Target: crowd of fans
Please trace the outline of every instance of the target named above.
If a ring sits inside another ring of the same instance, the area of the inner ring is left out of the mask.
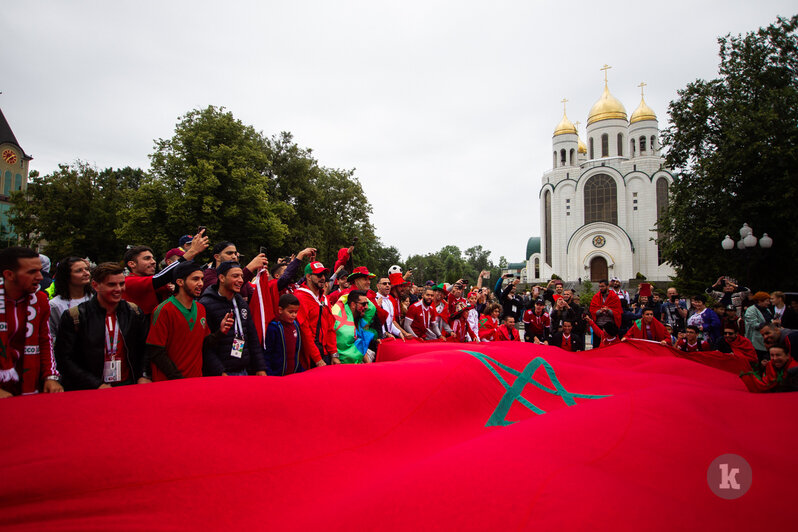
[[[717,351],[747,361],[741,376],[751,391],[793,390],[798,368],[791,345],[798,342],[798,299],[788,302],[783,292],[753,292],[724,276],[704,292],[684,298],[672,287],[663,294],[644,282],[634,296],[622,288],[620,279],[602,280],[588,307],[582,306],[576,293],[558,279],[520,294],[520,280],[509,274],[498,279],[492,290],[482,285],[490,273],[483,270],[477,280],[418,284],[412,273],[394,265],[380,278],[363,266],[353,266],[354,245],[340,249],[332,269],[318,261],[315,248],[307,248],[270,266],[263,252],[244,265],[234,243],[223,241],[211,247],[212,260],[205,265],[198,259],[210,246],[203,227],[195,236],[183,236],[158,267],[153,250],[146,246],[129,247],[120,263],[91,264],[88,259],[67,256],[58,262],[50,278],[50,260],[30,248],[12,247],[0,251],[0,398],[40,392],[104,388],[172,379],[208,376],[284,376],[327,365],[373,363],[380,346],[388,342],[477,342],[522,341],[548,345],[575,352],[599,348],[630,340],[653,341],[687,353]]]

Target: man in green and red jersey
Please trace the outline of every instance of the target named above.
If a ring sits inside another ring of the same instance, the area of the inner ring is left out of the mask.
[[[127,250],[123,259],[124,265],[132,272],[125,279],[125,289],[122,299],[137,304],[144,314],[150,316],[160,301],[166,298],[172,290],[166,286],[172,282],[174,268],[184,261],[190,261],[205,250],[208,246],[208,239],[203,228],[193,239],[187,251],[175,261],[156,274],[156,262],[152,249],[146,246],[136,246]]]
[[[202,376],[202,346],[210,331],[207,325],[204,307],[195,301],[202,294],[203,282],[203,273],[201,267],[192,261],[179,263],[174,269],[174,282],[177,287],[177,293],[159,305],[153,314],[149,333],[147,339],[147,358],[152,364],[153,381],[159,381]],[[221,322],[219,331],[215,334],[222,339],[233,325],[233,313],[228,313]]]

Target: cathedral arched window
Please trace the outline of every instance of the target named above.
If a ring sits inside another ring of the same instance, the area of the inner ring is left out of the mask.
[[[636,139],[632,138],[630,140],[630,154],[633,158],[635,155],[635,140]]]
[[[651,136],[650,139],[650,149],[652,153],[652,155],[655,154],[655,142],[656,138],[655,136]]]
[[[640,153],[642,156],[646,151],[646,137],[642,135],[639,139],[639,143]]]
[[[15,177],[15,186],[14,190],[18,191],[23,189],[22,188],[22,178],[21,174],[16,174]]]
[[[669,198],[668,184],[667,180],[663,177],[658,179],[656,186],[656,194],[657,216],[658,224],[667,207]],[[661,248],[658,244],[658,265],[663,263]],[[657,228],[657,235],[658,237],[663,233]]]
[[[7,197],[8,196],[10,195],[11,189],[12,174],[10,171],[6,171],[5,174],[5,178],[3,188],[3,195]]]
[[[566,151],[565,149],[561,149],[560,152],[560,156],[561,166],[565,166],[566,164]]]
[[[540,276],[540,266],[539,259],[535,257],[534,264],[534,278],[539,280]]]
[[[575,150],[574,149],[570,149],[569,158],[569,163],[572,167],[575,163],[575,159],[574,161],[575,154]]]
[[[594,139],[592,136],[589,140],[589,158],[592,159],[594,158]]]
[[[553,153],[553,168],[556,168],[557,166],[557,153],[555,150]]]
[[[617,187],[615,182],[609,175],[603,174],[597,174],[589,179],[586,184],[584,189],[585,219],[585,224],[596,222],[608,222],[617,225],[618,221],[617,210]]]
[[[547,190],[544,194],[544,211],[545,233],[544,231],[545,240],[544,244],[545,250],[545,261],[550,267],[552,263],[552,234],[551,223],[552,219],[551,210],[551,192]]]
[[[624,138],[622,133],[618,133],[617,138],[617,155],[619,156],[623,156],[623,148]]]
[[[602,157],[608,157],[609,155],[609,143],[608,134],[604,133],[606,134],[602,134],[601,139],[601,147]]]

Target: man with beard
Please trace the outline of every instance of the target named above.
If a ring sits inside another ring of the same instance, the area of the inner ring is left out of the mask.
[[[659,342],[664,345],[670,345],[670,335],[665,328],[663,324],[654,317],[654,310],[651,308],[645,308],[640,319],[636,321],[625,335],[624,340],[628,338],[650,340]]]
[[[471,330],[468,321],[468,316],[470,309],[467,299],[462,296],[467,285],[465,279],[459,279],[452,287],[448,297],[447,309],[449,316],[448,321],[454,335],[458,341],[464,342],[469,340],[474,341],[478,336],[478,332]]]
[[[49,331],[50,308],[46,294],[39,290],[42,277],[42,264],[37,252],[29,248],[9,247],[0,252],[0,398],[36,393],[40,391],[47,393],[63,392],[52,349]]]
[[[303,284],[294,294],[300,300],[300,308],[296,318],[300,325],[302,340],[302,366],[306,368],[320,367],[329,364],[337,364],[341,362],[338,357],[334,327],[334,320],[325,291],[329,271],[320,261],[312,261],[305,268],[305,280]]]
[[[374,305],[376,312],[373,318],[373,324],[370,324],[374,330],[380,330],[387,318],[388,314],[377,301],[377,294],[371,288],[371,281],[376,275],[372,273],[364,266],[354,268],[352,273],[348,275],[348,280],[352,288],[342,293],[349,293],[353,290],[359,290],[365,293],[370,302]]]
[[[195,301],[202,294],[203,282],[203,274],[201,266],[191,261],[179,263],[174,269],[174,282],[177,288],[177,293],[159,305],[155,310],[147,340],[147,358],[152,364],[153,381],[159,381],[202,376],[202,352],[203,344],[210,332],[207,324],[204,306]],[[233,313],[228,313],[222,321],[217,335],[218,339],[226,335],[233,325]]]
[[[337,348],[337,356],[342,364],[349,364],[370,363],[374,362],[377,345],[376,334],[368,328],[368,314],[374,313],[373,304],[367,297],[364,291],[355,289],[341,297],[333,308],[332,313],[335,318],[335,329]]]
[[[397,326],[394,320],[394,306],[391,300],[390,291],[391,293],[391,284],[389,278],[385,277],[379,279],[377,285],[377,295],[376,297],[378,308],[382,308],[386,314],[385,322],[382,327],[382,331],[383,337],[391,337],[403,339],[409,335],[404,330]]]
[[[534,301],[532,308],[526,310],[523,317],[525,333],[525,342],[534,343],[543,343],[549,338],[551,323],[549,314],[545,311],[545,302],[543,298],[539,298]]]
[[[626,300],[627,305],[631,305],[632,301],[630,294],[625,290],[621,289],[621,280],[617,277],[611,277],[609,284],[609,289],[613,291],[618,296],[619,300]]]
[[[575,294],[573,289],[565,289],[562,294],[562,297],[568,306],[573,312],[576,317],[572,323],[574,335],[575,334],[584,336],[585,332],[585,323],[581,318],[584,313],[584,309],[575,298]]]
[[[622,317],[622,308],[620,300],[616,292],[609,289],[609,285],[607,280],[601,280],[599,283],[599,291],[593,297],[589,309],[590,315],[597,326],[602,329],[608,322],[612,322],[620,329]],[[601,341],[599,335],[594,335],[593,346],[597,348]]]
[[[442,336],[446,337],[450,336],[454,333],[449,325],[448,295],[446,288],[445,283],[440,283],[432,287],[434,295],[433,303],[436,313],[436,323],[440,331]]]
[[[432,289],[426,288],[423,293],[421,300],[411,305],[408,309],[407,314],[404,320],[404,327],[405,331],[416,338],[430,340],[435,340],[439,338],[441,334],[436,322],[437,313],[433,304],[434,294]]]
[[[101,263],[91,273],[91,285],[96,295],[89,300],[65,311],[59,327],[55,350],[58,365],[63,376],[65,390],[76,390],[106,388],[137,383],[149,383],[149,365],[145,363],[145,344],[147,329],[146,318],[137,306],[121,299],[126,285],[123,268],[117,263]]]
[[[503,278],[511,278],[514,274],[507,274],[498,280],[494,292],[502,306],[503,311],[502,318],[509,316],[513,316],[516,320],[520,319],[523,308],[522,298],[516,295],[516,291],[517,287],[520,283],[520,279],[516,278],[511,282],[502,290],[501,283]]]
[[[131,271],[125,280],[125,291],[123,296],[125,300],[136,304],[146,316],[150,316],[160,300],[168,297],[171,292],[169,285],[173,278],[173,269],[185,261],[191,261],[208,247],[208,239],[203,228],[192,240],[184,255],[156,274],[155,270],[157,263],[153,255],[152,249],[146,246],[138,246],[132,247],[125,252],[123,260],[125,266]]]
[[[408,294],[410,282],[406,280],[400,272],[396,271],[389,274],[390,289],[389,300],[393,308],[393,319],[396,324],[404,324],[404,314],[401,308],[400,301]],[[393,268],[398,268],[398,266],[394,266]]]
[[[241,289],[244,284],[244,270],[238,262],[226,261],[216,266],[217,284],[205,291],[200,300],[206,311],[208,326],[211,331],[217,331],[228,314],[233,313],[233,328],[223,337],[217,340],[214,336],[203,344],[203,374],[207,376],[240,376],[252,374],[266,377],[266,365],[263,352],[249,307],[241,295]]]

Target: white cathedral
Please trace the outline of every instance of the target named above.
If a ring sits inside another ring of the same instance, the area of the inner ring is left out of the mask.
[[[641,101],[629,119],[623,104],[609,92],[605,71],[604,92],[590,110],[587,121],[587,147],[580,139],[576,128],[563,110],[563,118],[553,132],[552,169],[543,175],[539,196],[542,236],[528,239],[525,263],[509,264],[507,271],[516,271],[525,282],[546,281],[555,273],[566,281],[593,280],[617,277],[624,281],[635,278],[638,272],[651,281],[667,281],[674,273],[673,267],[662,261],[655,241],[657,216],[667,204],[669,190],[673,177],[660,153],[658,121],[654,111],[646,104],[641,89]]]

